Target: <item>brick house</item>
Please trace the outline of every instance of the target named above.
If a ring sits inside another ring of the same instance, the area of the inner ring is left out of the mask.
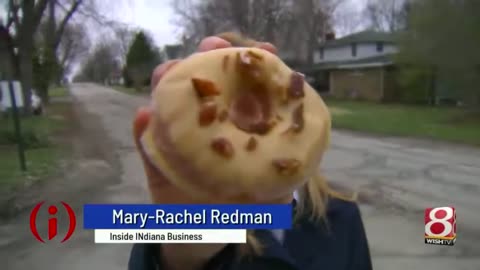
[[[330,96],[338,98],[351,99],[358,99],[374,101],[384,101],[392,99],[395,91],[394,66],[393,57],[398,50],[392,34],[380,32],[368,31],[363,31],[337,39],[332,35],[324,42],[314,56],[314,65],[304,70],[308,79],[322,95]]]

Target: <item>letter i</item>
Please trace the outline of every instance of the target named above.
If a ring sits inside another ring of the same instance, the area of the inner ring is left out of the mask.
[[[48,221],[48,239],[51,240],[57,235],[57,218],[55,217],[50,217]],[[54,215],[57,213],[57,209],[56,207],[52,205],[48,209],[49,214],[53,216]]]

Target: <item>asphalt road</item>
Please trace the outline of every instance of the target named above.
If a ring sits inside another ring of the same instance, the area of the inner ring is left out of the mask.
[[[447,269],[468,270],[480,270],[480,149],[418,140],[374,137],[344,132],[334,132],[331,146],[322,165],[322,171],[333,185],[360,191],[360,204],[369,242],[375,269],[384,270],[408,269],[437,270]],[[53,194],[40,194],[48,200],[76,198],[81,194],[80,198],[71,203],[81,214],[81,204],[88,202],[125,203],[137,203],[148,202],[143,171],[131,139],[131,119],[137,107],[148,103],[147,98],[129,96],[101,86],[90,84],[77,84],[72,87],[72,93],[76,103],[83,108],[81,117],[84,122],[96,120],[103,129],[96,128],[91,134],[104,130],[112,143],[110,149],[118,159],[117,165],[98,158],[79,162],[68,181],[80,187],[84,185],[89,186],[74,194],[62,193],[60,188]],[[46,269],[50,270],[65,269],[74,270],[79,269],[125,269],[131,245],[113,244],[94,245],[92,232],[81,229],[82,221],[78,220],[79,227],[70,241],[63,244],[57,243],[42,244],[35,241],[28,230],[28,212],[0,227],[0,260],[6,263],[6,269]],[[458,237],[455,247],[424,245],[424,208],[453,205],[457,210],[457,229]],[[86,133],[84,140],[88,143],[99,140]],[[98,186],[97,191],[91,190]]]

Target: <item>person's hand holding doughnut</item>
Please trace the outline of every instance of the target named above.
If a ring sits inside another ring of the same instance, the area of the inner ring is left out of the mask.
[[[143,161],[152,202],[156,204],[292,204],[295,218],[291,229],[271,232],[263,230],[248,231],[246,245],[230,244],[134,244],[129,263],[129,270],[199,270],[264,269],[327,270],[331,269],[358,270],[371,270],[371,264],[368,246],[359,210],[356,204],[332,190],[319,172],[320,163],[329,143],[331,124],[330,113],[321,97],[304,79],[304,75],[288,67],[276,54],[276,49],[272,44],[259,42],[230,33],[225,33],[218,36],[205,38],[199,45],[198,52],[182,60],[173,60],[159,66],[154,70],[151,81],[152,89],[151,104],[138,110],[133,125],[135,141]],[[298,192],[298,198],[293,196],[294,191]]]

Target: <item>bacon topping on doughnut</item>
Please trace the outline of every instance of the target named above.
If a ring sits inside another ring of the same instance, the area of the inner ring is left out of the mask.
[[[196,78],[192,78],[191,80],[194,88],[199,98],[203,98],[213,96],[219,95],[221,93],[215,84],[215,83],[209,80]]]
[[[228,117],[228,112],[226,110],[222,110],[219,115],[219,118],[218,118],[220,122],[224,122]]]
[[[247,55],[251,56],[251,57],[256,59],[259,60],[263,60],[263,56],[260,54],[256,52],[252,51],[247,51]]]
[[[255,149],[257,145],[257,141],[254,137],[250,137],[250,138],[247,143],[246,146],[246,150],[250,152],[254,150],[255,150]]]
[[[304,106],[305,105],[301,104],[292,112],[292,122],[289,128],[282,133],[283,135],[294,133],[298,133],[302,131],[304,127]]]
[[[259,88],[255,91],[247,91],[234,98],[233,102],[231,105],[229,113],[229,118],[236,127],[248,133],[253,133],[261,135],[268,133],[273,126],[270,120],[270,113],[271,107],[269,95],[264,91]]]
[[[279,159],[272,160],[272,164],[279,174],[284,175],[288,175],[290,176],[296,174],[299,169],[301,165],[301,162],[296,159],[290,158],[283,158]]]
[[[293,131],[297,133],[303,130],[304,126],[304,106],[305,105],[301,104],[293,111],[292,118],[292,123],[291,127]]]
[[[213,139],[211,143],[211,148],[218,154],[228,159],[230,159],[234,154],[234,149],[232,144],[228,139],[221,137],[219,138]]]
[[[273,123],[272,123],[264,121],[256,123],[250,125],[250,130],[254,133],[261,135],[264,135],[268,133],[273,126]]]
[[[290,80],[290,85],[288,89],[289,97],[295,99],[296,99],[304,97],[304,76],[301,74],[297,72],[293,72],[291,75]]]
[[[222,67],[223,71],[226,71],[228,67],[229,59],[229,55],[225,55],[223,58],[222,63]]]
[[[250,80],[257,81],[261,81],[265,79],[262,71],[260,67],[260,63],[263,59],[263,56],[255,52],[251,51],[244,51],[236,53],[236,61],[237,67],[241,74],[245,76]]]
[[[211,124],[216,119],[217,111],[217,106],[215,103],[211,102],[206,102],[202,104],[201,104],[199,116],[199,122],[200,126],[207,126]]]
[[[252,65],[253,63],[252,59],[248,53],[243,52],[239,52],[238,54],[237,52],[237,62],[242,65]]]

